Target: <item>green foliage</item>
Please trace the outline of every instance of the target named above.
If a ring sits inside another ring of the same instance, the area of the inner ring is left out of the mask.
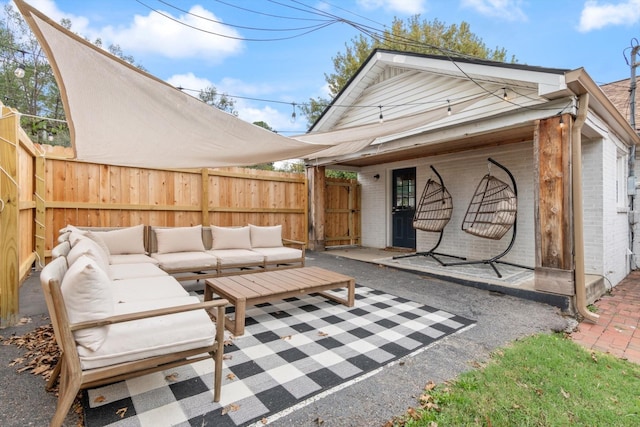
[[[219,94],[216,88],[212,86],[208,86],[200,91],[198,96],[200,100],[211,106],[227,112],[237,117],[238,113],[235,109],[235,101],[226,94]]]
[[[637,393],[640,376],[640,366],[612,356],[588,351],[560,334],[539,334],[517,342],[513,346],[494,352],[491,362],[481,369],[465,372],[452,383],[436,386],[431,382],[419,398],[420,406],[409,410],[405,416],[395,420],[395,425],[412,426],[562,426],[566,425],[619,426],[637,426],[640,419],[640,404]]]
[[[344,171],[338,170],[326,169],[325,172],[325,176],[330,178],[334,178],[347,179],[356,180],[357,178],[357,173],[355,172]]]
[[[2,102],[22,113],[21,125],[32,141],[54,145],[70,146],[70,136],[68,127],[65,121],[65,114],[59,89],[52,69],[39,43],[24,20],[11,4],[6,4],[0,19],[0,54],[3,60],[0,66],[0,92],[3,96]],[[110,45],[107,49],[110,53],[143,70],[131,55],[125,55],[119,45]],[[13,74],[18,65],[23,65],[25,72],[24,77],[20,78]],[[64,18],[59,24],[68,30],[72,28],[71,20]],[[98,38],[93,44],[102,48],[102,40]]]
[[[425,54],[446,55],[454,57],[468,56],[505,62],[507,55],[506,50],[502,48],[491,49],[486,46],[481,38],[471,32],[470,25],[464,21],[459,24],[447,25],[436,19],[429,21],[421,19],[420,15],[415,15],[404,21],[395,17],[390,26],[381,34],[372,34],[368,36],[361,34],[354,38],[349,43],[345,43],[345,51],[337,53],[333,60],[334,72],[325,75],[325,79],[328,84],[331,97],[337,96],[375,48]],[[306,106],[301,106],[310,126],[318,119],[330,101],[320,98],[311,98]],[[510,60],[515,63],[515,57]]]

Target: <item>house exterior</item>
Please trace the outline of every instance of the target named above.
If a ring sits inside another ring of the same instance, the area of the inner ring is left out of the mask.
[[[428,178],[435,179],[432,165],[440,175],[453,200],[452,216],[437,250],[475,260],[503,252],[511,242],[511,231],[498,241],[465,233],[460,227],[480,179],[489,172],[509,184],[507,173],[487,160],[491,158],[511,172],[517,187],[517,235],[503,260],[535,269],[535,288],[540,291],[577,297],[577,306],[585,305],[584,275],[598,275],[602,281],[615,286],[634,268],[637,243],[631,240],[635,214],[630,207],[636,184],[628,185],[632,149],[640,140],[623,115],[583,69],[567,70],[383,50],[375,50],[306,135],[299,137],[303,141],[336,145],[306,159],[311,195],[310,246],[323,249],[321,205],[324,168],[356,171],[361,185],[362,246],[381,248],[396,246],[425,251],[433,246],[440,234],[413,229],[411,218]]]

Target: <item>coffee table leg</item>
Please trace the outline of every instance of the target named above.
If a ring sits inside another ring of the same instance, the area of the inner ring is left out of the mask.
[[[246,299],[242,298],[237,300],[235,304],[235,318],[233,328],[233,332],[235,336],[240,336],[244,334],[245,325],[246,303]]]

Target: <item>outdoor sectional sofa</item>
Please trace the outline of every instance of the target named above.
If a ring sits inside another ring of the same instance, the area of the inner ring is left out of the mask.
[[[59,241],[64,242],[75,236],[72,232],[89,231],[102,238],[110,251],[111,264],[152,263],[181,281],[200,279],[245,273],[249,270],[267,270],[283,268],[302,267],[305,262],[305,243],[282,238],[282,226],[258,226],[249,224],[241,227],[198,226],[184,227],[161,227],[141,225],[121,228],[75,227],[69,226],[62,229]]]
[[[61,357],[47,385],[49,390],[59,378],[60,389],[57,408],[51,422],[53,426],[61,425],[79,390],[119,381],[127,378],[168,369],[202,360],[212,359],[214,364],[214,401],[220,400],[224,329],[223,322],[212,323],[208,310],[216,310],[215,318],[222,318],[227,301],[222,299],[201,303],[197,296],[191,296],[177,280],[158,267],[151,257],[109,255],[107,242],[112,235],[104,239],[93,232],[74,229],[67,232],[52,252],[53,259],[41,272],[40,279]],[[136,260],[144,262],[125,262]]]

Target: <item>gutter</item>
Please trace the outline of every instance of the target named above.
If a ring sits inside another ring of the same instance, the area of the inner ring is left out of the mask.
[[[578,109],[575,121],[571,130],[572,160],[572,206],[574,221],[574,229],[573,233],[575,273],[574,281],[575,285],[576,303],[578,312],[584,319],[593,323],[597,323],[598,315],[587,310],[586,295],[585,273],[584,256],[584,229],[583,206],[582,167],[582,150],[581,131],[587,117],[589,100],[589,93],[582,93],[578,99]]]

